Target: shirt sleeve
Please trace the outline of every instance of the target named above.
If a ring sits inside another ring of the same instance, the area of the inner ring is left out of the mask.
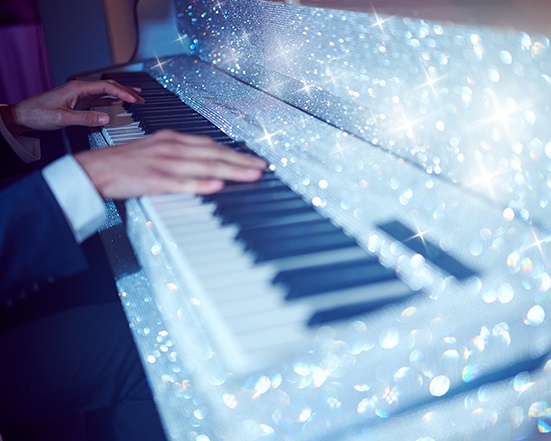
[[[14,137],[9,131],[5,125],[1,117],[0,118],[0,132],[13,150],[23,162],[30,163],[39,160],[41,157],[40,142],[38,139],[21,136]],[[4,104],[0,104],[0,106],[4,106]]]
[[[78,243],[82,242],[97,231],[105,219],[105,204],[87,175],[75,159],[69,154],[43,168],[42,173],[44,178],[61,208]]]
[[[105,205],[92,183],[82,168],[72,156],[66,155],[43,169],[42,174],[45,180],[61,208],[77,242],[81,243],[95,232],[103,223],[105,216]],[[0,133],[20,159],[27,163],[39,160],[41,156],[39,140],[20,136],[14,137],[9,131],[0,117]]]

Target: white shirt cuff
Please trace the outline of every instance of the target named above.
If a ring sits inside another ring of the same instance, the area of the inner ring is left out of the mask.
[[[62,209],[78,243],[82,242],[97,231],[105,220],[105,204],[87,175],[75,159],[69,154],[46,166],[42,171],[43,176]]]
[[[22,160],[26,163],[37,161],[41,158],[40,142],[39,139],[20,136],[14,137],[9,131],[5,125],[1,117],[0,118],[0,132],[13,150],[19,157]],[[4,104],[0,104],[0,106],[5,106]]]

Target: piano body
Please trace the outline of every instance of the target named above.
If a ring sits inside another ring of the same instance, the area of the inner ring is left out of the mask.
[[[123,72],[105,72],[121,82],[142,82],[151,109],[113,109],[111,126],[89,135],[93,149],[125,142],[164,127],[207,134],[238,149],[251,149],[272,164],[259,183],[250,185],[229,184],[220,195],[203,199],[187,195],[168,195],[127,201],[125,206],[108,202],[109,219],[100,232],[117,278],[117,285],[169,439],[220,440],[526,439],[551,431],[550,385],[551,377],[549,202],[551,195],[551,70],[548,38],[506,28],[378,14],[376,10],[353,12],[253,0],[175,2],[178,27],[192,54],[148,60]]]

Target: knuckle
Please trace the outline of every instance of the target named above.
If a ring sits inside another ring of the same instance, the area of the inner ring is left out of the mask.
[[[222,177],[223,177],[226,171],[226,165],[220,162],[214,162],[214,164],[212,167],[213,172],[214,170],[215,176]]]
[[[95,119],[93,115],[91,113],[87,112],[82,112],[81,116],[81,120],[83,125],[90,125],[95,123],[94,119]]]
[[[173,136],[173,132],[169,130],[165,129],[164,129],[155,133],[154,136],[155,137],[162,139],[170,140]]]
[[[174,152],[174,145],[170,143],[163,142],[156,146],[156,152],[162,155],[168,156],[172,156]]]
[[[77,89],[81,87],[82,82],[77,80],[70,80],[67,84],[67,86],[71,89]]]

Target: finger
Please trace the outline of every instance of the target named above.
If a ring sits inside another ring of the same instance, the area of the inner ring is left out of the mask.
[[[177,177],[197,179],[209,179],[230,180],[247,182],[259,179],[262,173],[260,169],[244,167],[221,161],[199,160],[191,160],[188,158],[184,160],[168,160],[164,158],[157,158],[153,157],[147,159],[150,166],[163,173],[167,173]]]
[[[84,82],[79,82],[80,91],[79,95],[95,95],[102,96],[109,95],[120,99],[126,102],[135,103],[143,103],[146,101],[138,95],[136,91],[126,88],[112,80],[104,80],[106,81]]]
[[[234,151],[217,143],[208,137],[188,135],[163,130],[150,139],[160,143],[159,150],[165,154],[181,158],[190,159],[218,160],[245,167],[250,167],[260,169],[264,169],[268,164],[263,160],[258,158]]]
[[[237,166],[257,169],[262,170],[267,167],[266,161],[257,157],[234,151],[231,149],[218,144],[206,145],[202,146],[198,145],[193,145],[184,150],[180,145],[179,151],[183,158],[190,159],[194,159],[216,161],[220,161]]]
[[[109,122],[110,118],[106,113],[97,111],[87,111],[67,110],[62,113],[61,118],[60,124],[63,126],[77,125],[81,126],[94,127],[105,125]]]
[[[136,191],[135,185],[132,190],[124,189],[121,193],[120,189],[111,189],[106,193],[110,196],[103,196],[106,197],[125,198],[146,195],[173,194],[181,193],[190,194],[198,194],[203,195],[215,193],[219,191],[225,186],[223,180],[209,179],[198,179],[180,178],[168,176],[164,176],[152,182],[147,182],[142,191]]]
[[[93,100],[89,103],[89,107],[98,107],[109,106],[118,105],[122,104],[123,101],[119,99],[107,98],[98,98]]]
[[[144,98],[139,95],[142,91],[141,87],[124,86],[120,84],[113,80],[108,80],[108,82],[126,91],[136,98],[136,102],[141,104],[145,102]]]
[[[183,179],[173,178],[171,179],[166,179],[161,183],[162,187],[159,192],[159,194],[174,193],[179,193],[198,194],[203,195],[215,193],[219,191],[224,187],[224,183],[222,180],[212,179]]]

